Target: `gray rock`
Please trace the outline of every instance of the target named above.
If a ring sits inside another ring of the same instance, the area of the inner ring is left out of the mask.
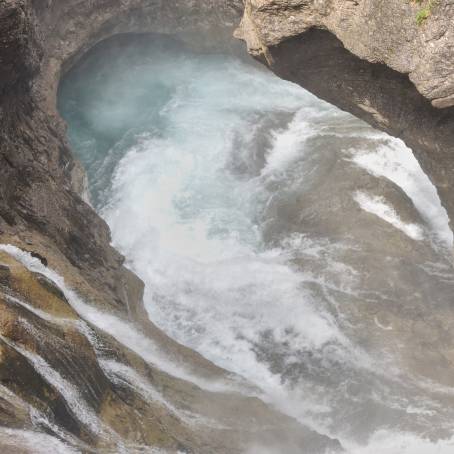
[[[437,107],[448,107],[454,105],[454,57],[451,45],[454,38],[454,3],[445,0],[437,2],[431,9],[430,16],[420,24],[417,23],[417,14],[428,2],[419,5],[415,2],[395,0],[385,2],[373,0],[303,0],[246,0],[245,14],[242,22],[240,34],[247,42],[251,52],[260,53],[266,48],[277,45],[285,40],[302,34],[313,28],[327,30],[340,40],[346,49],[360,58],[371,63],[382,63],[399,72],[408,75],[420,93]]]
[[[6,265],[0,264],[0,285],[7,286],[9,286],[10,282],[11,273],[10,268]]]

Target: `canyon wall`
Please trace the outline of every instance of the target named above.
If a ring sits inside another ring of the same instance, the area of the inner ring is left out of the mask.
[[[400,0],[387,1],[379,0],[330,0],[326,1],[314,0],[246,0],[242,28],[250,53],[261,53],[266,49],[277,45],[290,38],[298,37],[311,29],[320,29],[328,31],[337,37],[345,48],[357,57],[370,63],[381,63],[396,71],[407,75],[420,93],[436,107],[448,107],[454,105],[454,66],[452,50],[454,31],[452,24],[454,13],[453,3],[448,0],[433,2],[429,15],[424,21],[417,21],[418,14],[429,2],[415,2]]]
[[[245,5],[239,0],[98,0],[78,2],[71,0],[0,0],[0,243],[9,243],[31,252],[44,263],[64,276],[67,283],[97,307],[134,322],[164,351],[211,379],[225,378],[225,373],[198,355],[173,342],[148,322],[142,303],[143,283],[123,266],[124,258],[111,247],[109,228],[84,199],[84,172],[72,155],[66,136],[65,125],[55,108],[59,79],[89,48],[101,40],[118,33],[156,32],[173,34],[197,48],[225,50],[236,47],[232,34],[239,24],[236,35],[246,41],[250,53],[268,65],[279,75],[300,84],[320,97],[352,113],[378,128],[403,139],[413,150],[435,185],[450,218],[454,220],[454,198],[451,193],[454,183],[454,89],[452,43],[454,3],[448,0],[438,2],[431,14],[421,25],[416,24],[417,5],[401,0],[386,1],[360,0],[246,0]],[[66,307],[67,301],[53,286],[30,274],[11,258],[1,255],[0,293],[5,315],[0,321],[1,335],[28,346],[43,355],[52,355],[52,345],[37,347],[28,334],[15,328],[23,312],[9,309],[6,294],[50,310],[43,301],[57,292],[55,304]],[[54,331],[53,335],[68,347],[73,363],[82,360],[68,342],[75,342],[94,372],[90,384],[104,388],[95,392],[96,411],[104,412],[103,420],[113,422],[116,412],[130,419],[139,406],[134,403],[125,410],[118,401],[118,391],[95,364],[94,353],[84,339],[69,331]],[[8,343],[2,349],[2,383],[25,399],[32,389],[44,403],[50,399],[62,413],[65,406],[56,389],[41,380]],[[281,417],[255,401],[254,406],[247,400],[236,403],[229,416],[232,420],[239,409],[273,426],[278,435],[283,426],[275,422]],[[160,440],[176,451],[181,440],[200,450],[196,437],[175,426],[170,438],[140,434],[133,440],[145,443]],[[193,390],[189,384],[161,377],[158,371],[146,371],[159,376],[165,387],[172,383],[176,397],[189,396],[199,405],[207,396]],[[312,439],[315,444],[332,443],[295,425],[286,436],[290,444]],[[204,449],[229,450],[219,437],[208,435]],[[80,430],[70,415],[64,415],[69,430],[79,436]],[[148,368],[128,351],[123,353],[136,368]],[[224,407],[230,399],[214,395],[209,397]],[[159,419],[155,410],[145,406],[144,414]],[[113,340],[107,339],[110,350],[121,349]],[[135,427],[123,428],[126,438],[134,432]],[[22,375],[21,388],[14,385],[15,377]],[[6,419],[1,422],[11,427],[19,423]],[[97,444],[88,435],[82,437],[88,444]],[[45,323],[33,321],[41,329],[50,329]],[[237,426],[232,432],[247,437]],[[78,318],[69,308],[65,316]]]

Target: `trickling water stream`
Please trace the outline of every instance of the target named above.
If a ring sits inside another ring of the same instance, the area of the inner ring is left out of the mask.
[[[351,453],[451,453],[452,442],[428,441],[450,437],[453,432],[452,371],[446,370],[444,345],[450,345],[450,321],[446,319],[454,289],[454,274],[450,265],[452,234],[434,188],[405,144],[383,134],[257,66],[232,56],[195,54],[166,38],[156,37],[134,43],[123,41],[96,49],[61,84],[59,109],[68,122],[71,144],[88,171],[92,203],[110,225],[115,246],[126,256],[128,264],[146,283],[145,302],[151,319],[172,337],[221,366],[244,377],[261,388],[264,399],[317,430],[339,438]]]

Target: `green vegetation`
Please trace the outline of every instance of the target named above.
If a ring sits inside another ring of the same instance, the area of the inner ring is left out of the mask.
[[[420,26],[428,19],[431,14],[434,7],[438,2],[438,0],[414,0],[417,4],[421,6],[421,8],[418,12],[416,16],[416,23]]]

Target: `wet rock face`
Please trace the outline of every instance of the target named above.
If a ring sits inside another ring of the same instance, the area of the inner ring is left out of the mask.
[[[83,320],[75,310],[56,283],[36,272],[31,272],[21,263],[6,253],[0,252],[1,270],[8,270],[8,281],[0,281],[0,452],[10,452],[10,441],[3,429],[29,431],[44,431],[82,452],[93,449],[102,452],[142,452],[150,447],[161,448],[166,452],[223,453],[239,453],[265,440],[268,447],[273,445],[290,453],[299,453],[302,447],[313,453],[324,452],[327,447],[338,449],[339,443],[301,426],[295,421],[269,408],[257,398],[245,397],[236,393],[210,392],[163,372],[102,331]],[[37,452],[22,445],[23,440],[16,433],[15,446],[21,452]],[[149,335],[143,331],[143,339]]]
[[[37,72],[42,51],[37,41],[36,35],[33,24],[32,12],[26,0],[18,1],[4,0],[0,5],[0,35],[2,38],[2,44],[0,72],[0,94],[5,95],[8,89],[17,84],[21,84],[22,87],[26,86],[30,78]]]

